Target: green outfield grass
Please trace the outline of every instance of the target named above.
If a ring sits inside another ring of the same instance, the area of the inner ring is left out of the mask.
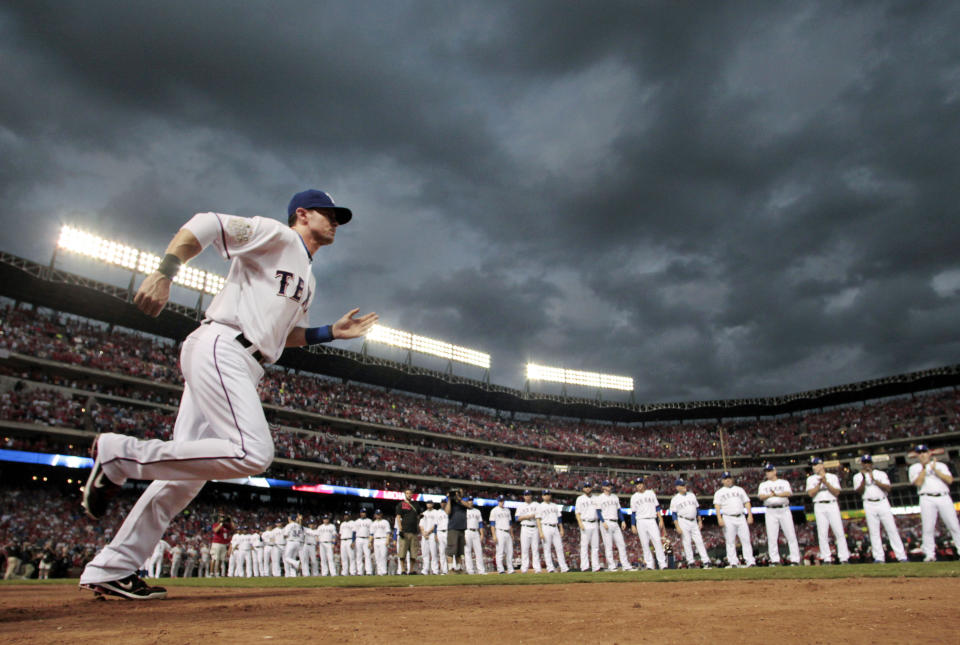
[[[810,567],[758,567],[745,569],[680,570],[582,573],[581,572],[501,575],[496,574],[478,575],[453,574],[444,576],[374,576],[287,578],[222,578],[160,579],[159,583],[168,587],[229,588],[324,588],[337,587],[350,588],[479,585],[513,585],[591,583],[717,581],[866,578],[923,577],[960,577],[960,561],[932,563],[876,564]],[[0,581],[0,588],[25,585],[77,585],[77,579],[27,580]]]

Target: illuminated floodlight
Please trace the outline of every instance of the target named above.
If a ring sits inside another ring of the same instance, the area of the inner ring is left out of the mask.
[[[531,363],[526,366],[527,380],[538,380],[603,389],[611,389],[625,391],[633,391],[634,385],[632,378],[598,373],[579,371],[553,367],[547,367]]]
[[[379,325],[375,325],[366,336],[367,340],[443,358],[454,361],[489,369],[490,365],[490,355],[464,347],[456,346],[446,342],[412,334],[407,332],[386,327]]]
[[[149,275],[158,269],[161,260],[160,256],[149,252],[140,250],[65,225],[63,225],[57,247],[114,265]],[[223,287],[226,279],[222,276],[187,266],[183,266],[174,279],[174,282],[190,289],[216,295]]]

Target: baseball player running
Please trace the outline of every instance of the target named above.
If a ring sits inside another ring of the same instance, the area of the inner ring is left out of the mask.
[[[722,473],[722,487],[715,492],[713,501],[718,519],[718,525],[723,528],[728,562],[728,568],[736,568],[740,566],[740,561],[737,553],[736,542],[739,537],[744,562],[747,567],[756,566],[751,542],[749,526],[753,524],[752,509],[751,504],[746,493],[741,487],[733,485],[733,477],[730,472],[726,471]]]
[[[99,519],[105,514],[110,500],[129,478],[153,481],[127,516],[112,542],[87,565],[80,579],[81,588],[129,599],[166,598],[166,589],[148,586],[135,574],[175,516],[186,507],[207,481],[261,474],[273,461],[274,446],[256,387],[264,372],[262,364],[276,362],[284,348],[363,336],[378,319],[374,312],[357,318],[358,309],[349,312],[332,325],[307,327],[306,316],[316,290],[311,261],[320,247],[333,243],[338,227],[350,221],[353,212],[335,205],[327,193],[315,189],[295,194],[287,206],[287,225],[264,217],[245,218],[209,212],[196,214],[173,237],[157,270],[144,280],[133,301],[146,315],[158,316],[170,298],[170,287],[181,266],[212,244],[231,264],[224,287],[212,300],[203,323],[184,341],[180,359],[185,385],[171,441],[145,440],[114,433],[100,434],[93,444],[94,464],[84,489],[82,504],[90,518]]]
[[[485,575],[485,570],[482,543],[484,529],[481,511],[473,506],[473,497],[464,497],[462,500],[467,507],[466,517],[464,565],[467,573]]]
[[[596,497],[596,503],[600,517],[600,529],[605,551],[605,558],[609,571],[615,571],[617,567],[612,546],[616,545],[620,560],[620,566],[623,571],[630,571],[635,570],[630,563],[622,531],[626,529],[626,522],[620,522],[621,507],[618,496],[612,493],[612,483],[604,480],[601,487],[602,493]]]
[[[580,530],[580,571],[591,570],[595,572],[600,570],[599,551],[599,537],[597,508],[592,493],[592,485],[588,482],[584,482],[581,487],[582,493],[575,501],[575,514]]]
[[[847,544],[838,503],[838,499],[841,489],[839,478],[836,474],[826,472],[822,457],[812,457],[810,462],[814,473],[808,477],[805,486],[808,494],[813,500],[818,535],[820,559],[825,564],[832,564],[832,556],[829,542],[829,534],[832,530],[835,540],[839,562],[844,565],[849,561],[850,555]]]
[[[781,528],[788,545],[790,565],[797,566],[800,562],[800,552],[794,524],[789,506],[789,499],[792,494],[792,489],[788,481],[778,477],[776,468],[770,463],[766,463],[763,468],[766,480],[759,484],[758,497],[763,503],[765,507],[765,524],[768,541],[768,556],[771,564],[779,564],[781,560],[779,546],[779,535]]]
[[[853,478],[853,487],[855,492],[862,497],[867,526],[871,543],[872,554],[875,562],[883,564],[886,560],[880,530],[882,524],[897,560],[901,562],[907,561],[907,556],[893,516],[887,496],[892,488],[886,473],[880,470],[875,470],[872,455],[865,454],[860,457],[861,472],[856,473]]]
[[[495,546],[495,563],[498,574],[512,574],[514,570],[513,565],[513,533],[511,511],[505,505],[505,496],[499,495],[497,506],[492,509],[488,519],[491,527],[491,537]]]
[[[646,569],[655,570],[653,557],[649,544],[653,544],[656,560],[660,569],[667,569],[667,564],[663,546],[663,539],[666,535],[665,526],[660,511],[660,506],[655,491],[646,488],[644,476],[639,476],[634,480],[636,490],[631,497],[630,506],[633,517],[633,533],[638,536]]]
[[[675,480],[676,494],[671,498],[670,511],[674,518],[676,530],[681,537],[686,563],[691,567],[695,566],[693,543],[695,543],[700,559],[702,568],[707,569],[712,567],[702,536],[702,519],[699,514],[699,503],[695,495],[688,490],[686,482],[682,479]]]
[[[524,501],[516,510],[516,520],[520,523],[521,529],[520,537],[521,547],[521,573],[526,573],[532,564],[533,572],[541,573],[541,567],[539,553],[539,533],[537,529],[537,515],[540,505],[532,500],[532,494],[531,490],[525,490],[523,494]]]
[[[543,545],[545,563],[547,572],[552,572],[556,570],[553,563],[552,549],[556,551],[557,564],[561,572],[569,571],[564,555],[562,540],[564,534],[562,522],[562,507],[552,501],[552,493],[545,489],[542,493],[542,500],[538,507],[536,519],[539,537]]]
[[[918,462],[911,465],[908,471],[908,480],[917,487],[919,495],[922,527],[922,547],[925,562],[936,561],[935,542],[935,529],[938,515],[950,533],[956,548],[960,548],[960,522],[949,492],[949,486],[955,480],[946,464],[938,461],[926,444],[918,444],[914,451],[917,456]]]

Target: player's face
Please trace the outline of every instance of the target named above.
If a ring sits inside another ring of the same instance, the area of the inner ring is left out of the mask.
[[[766,478],[770,481],[774,481],[777,477],[777,473],[775,469],[771,470],[769,470],[765,471]]]
[[[687,490],[687,486],[677,486],[676,489],[679,494],[686,494]]]
[[[319,210],[312,209],[307,211],[307,226],[314,241],[320,246],[332,244],[334,240],[336,230],[338,226],[335,216],[332,212],[325,209]]]
[[[929,463],[931,457],[931,453],[929,451],[926,451],[918,453],[918,459],[920,463],[925,464]]]
[[[722,481],[722,485],[725,487],[731,487],[733,483],[733,482],[732,478],[724,478]]]

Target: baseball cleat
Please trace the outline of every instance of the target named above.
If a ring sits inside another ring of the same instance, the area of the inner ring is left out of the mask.
[[[97,448],[99,439],[98,435],[91,450],[95,459],[93,467],[83,490],[82,505],[88,517],[97,521],[106,513],[110,501],[122,487],[114,483],[108,478],[103,470],[100,459],[100,454]]]
[[[101,599],[106,595],[115,596],[129,600],[143,600],[164,599],[167,595],[166,589],[162,587],[155,587],[148,585],[137,574],[132,574],[122,579],[110,582],[96,583],[81,583],[79,587],[95,592],[94,600]]]

